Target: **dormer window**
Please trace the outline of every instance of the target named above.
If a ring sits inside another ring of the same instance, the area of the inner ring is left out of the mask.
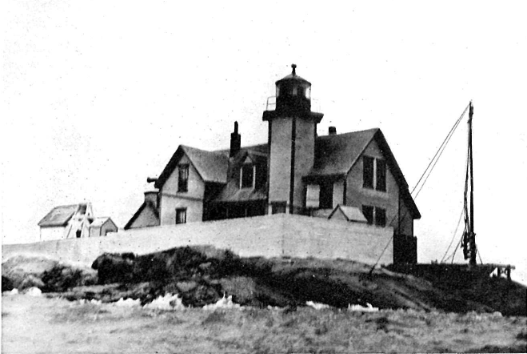
[[[256,166],[252,164],[248,163],[247,163],[242,166],[242,167],[240,171],[240,188],[254,188],[256,175]]]

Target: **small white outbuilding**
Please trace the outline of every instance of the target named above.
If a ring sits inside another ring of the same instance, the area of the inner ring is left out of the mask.
[[[96,217],[90,225],[90,237],[107,236],[107,234],[113,232],[119,231],[117,226],[110,217]]]
[[[90,203],[82,203],[72,205],[58,206],[52,209],[38,224],[40,227],[40,240],[45,241],[63,239],[89,237],[89,228],[91,219],[93,219],[93,211]]]

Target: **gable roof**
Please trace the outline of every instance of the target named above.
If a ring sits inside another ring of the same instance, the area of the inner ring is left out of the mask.
[[[418,219],[421,217],[420,213],[409,191],[407,182],[382,132],[379,128],[336,135],[330,135],[317,137],[315,145],[315,158],[314,165],[310,173],[303,178],[307,181],[330,177],[345,177],[353,167],[359,160],[365,150],[373,139],[377,142],[387,161],[389,168],[398,184],[403,199],[407,204],[413,218]]]
[[[109,220],[113,225],[117,227],[117,226],[110,217],[96,217],[92,222],[90,225],[90,227],[100,227]]]
[[[243,147],[241,147],[239,153],[234,157],[239,156],[240,152],[244,152],[246,151],[253,154],[258,154],[267,156],[268,150],[268,145],[269,144],[265,143],[264,144],[260,144]],[[230,151],[230,149],[220,149],[222,150],[218,150],[212,151],[215,153],[222,154],[228,156]]]
[[[310,177],[334,175],[346,175],[359,157],[380,129],[377,128],[368,130],[346,133],[345,134],[321,136],[317,137],[315,145],[315,158],[314,165],[309,175]]]
[[[143,210],[147,209],[151,211],[157,220],[157,225],[155,226],[160,226],[159,218],[159,214],[157,208],[150,202],[146,201],[142,203],[142,204],[136,212],[124,227],[124,230],[128,230],[143,211]]]
[[[160,189],[175,169],[182,156],[186,155],[204,182],[226,183],[227,181],[228,155],[223,153],[207,151],[194,148],[183,145],[180,145],[160,175],[155,183],[156,188]]]
[[[366,223],[367,221],[363,214],[358,208],[349,206],[345,206],[338,204],[328,217],[328,219],[330,219],[336,214],[334,213],[340,212],[345,217],[348,222],[359,222]]]
[[[228,174],[228,182],[217,195],[213,198],[212,202],[247,202],[267,199],[266,186],[264,182],[258,189],[248,188],[239,189],[239,170],[248,158],[251,163],[258,166],[265,167],[265,170],[258,170],[256,178],[259,179],[263,177],[259,174],[265,171],[264,179],[267,180],[267,144],[263,145],[259,145],[243,148],[230,160]]]
[[[75,204],[73,205],[57,206],[50,211],[37,225],[43,227],[62,226],[67,225],[67,224],[77,210],[80,204]]]

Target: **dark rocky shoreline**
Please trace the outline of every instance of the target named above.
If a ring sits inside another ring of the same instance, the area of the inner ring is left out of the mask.
[[[441,282],[378,268],[371,272],[369,266],[357,262],[341,260],[241,258],[231,252],[206,246],[201,247],[182,247],[140,256],[129,253],[121,254],[104,254],[95,259],[91,268],[63,264],[57,261],[35,256],[18,256],[9,259],[2,264],[2,289],[38,287],[49,297],[63,297],[70,300],[93,299],[105,302],[114,302],[122,298],[140,299],[142,305],[168,293],[180,295],[185,306],[199,307],[216,302],[225,295],[232,295],[234,302],[244,306],[266,307],[275,306],[294,309],[298,306],[305,306],[306,301],[313,301],[344,309],[351,304],[372,305],[381,309],[393,309],[438,310],[461,313],[473,311],[483,313],[500,312],[505,315],[526,316],[525,301],[526,288],[519,284],[502,279],[479,278],[463,282]]]

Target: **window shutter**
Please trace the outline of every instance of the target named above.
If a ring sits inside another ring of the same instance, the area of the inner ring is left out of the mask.
[[[307,186],[306,201],[306,208],[319,208],[320,198],[320,186],[315,184],[310,184]]]

